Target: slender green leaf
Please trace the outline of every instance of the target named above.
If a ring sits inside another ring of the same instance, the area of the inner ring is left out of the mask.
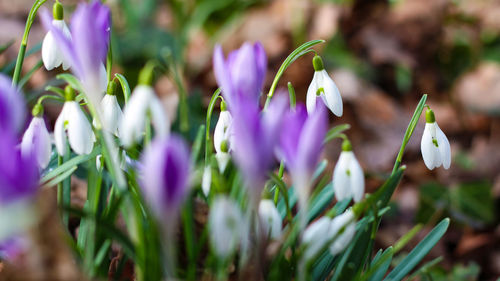
[[[450,222],[449,218],[445,218],[402,260],[387,276],[384,280],[391,281],[398,281],[405,277],[409,273],[427,254],[435,245],[441,238],[445,233],[448,227]]]
[[[79,79],[75,76],[71,74],[67,73],[63,73],[58,75],[57,74],[56,78],[62,80],[66,81],[70,86],[76,90],[81,94],[85,93],[84,92],[83,87]]]
[[[70,177],[77,168],[76,164],[75,166],[71,166],[70,168],[48,182],[42,185],[45,187],[50,187],[54,186],[63,181],[67,178]]]
[[[42,184],[55,177],[65,172],[70,169],[74,166],[78,165],[92,158],[97,156],[100,152],[100,148],[95,148],[90,154],[77,156],[71,159],[60,166],[50,171],[41,178],[40,183]]]
[[[323,143],[325,144],[336,138],[340,137],[344,131],[350,129],[350,125],[348,124],[343,124],[334,127],[328,131],[326,135]]]
[[[121,85],[124,98],[125,104],[127,104],[131,94],[131,90],[127,80],[122,74],[118,74],[118,73],[114,75],[119,81]]]

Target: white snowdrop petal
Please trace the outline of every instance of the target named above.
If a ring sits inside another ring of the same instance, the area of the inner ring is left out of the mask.
[[[118,136],[118,125],[120,124],[123,114],[115,95],[110,95],[106,94],[101,101],[102,117],[103,128],[112,133]]]
[[[426,123],[424,131],[421,142],[421,151],[424,162],[428,169],[433,170],[435,167],[434,162],[435,164],[435,146],[432,141],[432,138],[430,128],[431,124],[430,123]]]
[[[325,245],[331,237],[328,235],[330,234],[329,230],[331,223],[331,219],[325,216],[324,216],[314,222],[307,227],[304,232],[302,239],[302,243],[306,245],[306,248],[304,252],[304,259],[309,260],[317,254]]]
[[[202,178],[202,185],[201,183],[202,190],[205,196],[208,196],[210,191],[211,185],[212,176],[211,172],[211,168],[210,166],[206,166],[204,169],[203,175]]]
[[[66,102],[68,109],[66,116],[66,120],[68,121],[67,129],[69,142],[71,147],[75,153],[80,154],[88,154],[92,151],[94,139],[95,139],[92,129],[89,122],[87,118],[76,101],[70,101]]]
[[[343,108],[342,99],[339,91],[336,85],[327,72],[324,69],[320,72],[323,78],[323,83],[324,93],[322,96],[328,108],[338,117],[342,116],[343,112]]]
[[[335,196],[338,201],[351,197],[352,195],[349,177],[347,174],[347,170],[349,166],[350,159],[352,158],[352,153],[350,150],[349,152],[343,151],[340,155],[339,159],[335,167],[333,175],[333,187],[335,192]]]
[[[258,211],[261,222],[263,229],[264,235],[268,235],[272,239],[277,239],[281,234],[282,226],[282,222],[281,217],[273,201],[269,200],[270,199],[265,199],[260,202]]]
[[[54,128],[54,138],[55,144],[57,151],[60,156],[64,156],[66,151],[66,135],[64,126],[65,120],[65,113],[67,108],[66,103],[65,103],[57,119],[56,120]]]
[[[151,97],[154,93],[151,87],[142,85],[138,85],[134,90],[129,100],[124,109],[123,116],[120,127],[119,127],[122,144],[126,147],[130,147],[133,143],[141,140],[145,125],[145,121],[147,110]]]
[[[61,56],[62,55],[58,54],[59,50],[57,47],[56,41],[54,37],[50,31],[45,35],[42,45],[42,51],[41,49],[42,56],[42,60],[46,69],[50,71],[51,70],[57,67],[61,64]]]
[[[313,78],[308,88],[307,94],[306,97],[306,106],[308,114],[310,114],[315,111],[316,103],[317,95],[316,95],[318,88],[318,80],[320,76],[319,72],[314,72]]]
[[[52,148],[51,145],[50,135],[46,127],[45,123],[43,119],[39,117],[34,117],[34,121],[36,126],[36,129],[34,133],[34,141],[37,147],[36,146],[37,152],[36,150],[37,161],[40,168],[46,168],[50,160]]]
[[[21,145],[21,152],[23,156],[29,156],[33,148],[33,137],[35,129],[35,125],[33,120],[32,120],[25,132],[22,138]]]
[[[230,134],[230,128],[232,121],[232,117],[229,111],[222,111],[219,116],[219,118],[214,131],[214,146],[217,153],[223,152],[221,150],[221,143],[225,140],[229,142]]]
[[[215,199],[209,214],[209,219],[210,239],[212,247],[216,254],[221,258],[226,258],[233,253],[238,245],[242,232],[243,224],[242,226],[243,218],[241,211],[235,202],[225,197],[219,197]]]
[[[65,54],[61,52],[62,65],[63,69],[64,70],[68,70],[71,66],[71,60],[65,57],[64,55]],[[61,19],[62,24],[62,28],[63,33],[67,38],[71,40],[72,39],[70,31],[68,27],[64,21],[62,20]]]
[[[107,73],[106,68],[104,64],[101,64],[101,66],[99,69],[99,85],[101,93],[102,93],[106,92],[107,88],[108,81],[107,77]]]
[[[163,106],[159,98],[153,95],[150,101],[149,108],[151,115],[152,123],[155,129],[155,134],[161,137],[165,137],[169,135],[170,129],[170,122]]]
[[[365,187],[364,173],[359,163],[353,153],[353,155],[351,159],[349,168],[350,172],[350,180],[351,192],[353,196],[354,201],[356,202],[360,202],[363,198]]]
[[[224,173],[225,170],[229,162],[231,157],[229,153],[219,152],[221,153],[216,153],[215,158],[216,156],[217,164],[218,162],[219,171],[221,174]]]
[[[441,157],[442,165],[443,163],[443,168],[447,169],[450,167],[451,163],[451,151],[450,144],[447,137],[446,136],[436,123],[436,136],[439,148],[439,152]]]

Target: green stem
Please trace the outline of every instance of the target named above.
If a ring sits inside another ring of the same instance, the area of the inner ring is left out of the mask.
[[[215,106],[215,103],[221,92],[220,88],[218,88],[213,94],[207,109],[206,124],[205,146],[205,166],[207,166],[209,162],[209,158],[211,154],[212,150],[212,147],[210,141],[210,127],[212,114]]]
[[[18,54],[15,67],[12,81],[12,85],[16,86],[18,84],[26,51],[27,45],[28,36],[35,17],[38,10],[47,0],[37,0],[33,5],[30,11],[26,22],[25,29]]]
[[[281,160],[279,169],[278,174],[279,179],[281,179],[283,178],[284,170],[284,162],[285,161]],[[280,191],[278,187],[276,185],[275,187],[274,202],[276,206],[278,203],[279,195],[279,191]]]

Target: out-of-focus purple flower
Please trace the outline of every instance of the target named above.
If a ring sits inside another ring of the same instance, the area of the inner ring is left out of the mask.
[[[46,29],[50,31],[56,40],[66,59],[71,60],[71,69],[82,82],[86,94],[92,104],[97,107],[106,89],[107,80],[106,77],[106,71],[103,63],[106,58],[109,42],[111,20],[109,8],[98,1],[94,1],[91,3],[80,3],[73,15],[71,21],[71,39],[59,28],[53,25],[48,10],[42,11],[41,15],[42,21]]]
[[[28,241],[25,237],[21,236],[15,236],[13,237],[0,242],[0,259],[8,260],[9,261],[13,261],[28,248]]]
[[[173,135],[167,138],[155,138],[146,150],[141,161],[143,165],[141,169],[141,186],[145,197],[155,215],[161,220],[166,219],[174,215],[178,210],[188,192],[189,176],[191,168],[190,159],[190,155],[187,144],[178,136]]]
[[[282,131],[280,142],[279,153],[285,159],[286,165],[289,170],[302,203],[306,202],[309,192],[309,182],[316,166],[323,148],[323,143],[327,128],[328,121],[325,109],[323,105],[319,104],[317,109],[308,116],[304,104],[299,104],[295,110],[291,110],[285,115],[283,123],[286,127]]]
[[[276,95],[270,104],[269,108],[262,115],[257,105],[248,104],[240,107],[237,113],[233,117],[233,128],[234,140],[233,153],[236,163],[242,172],[247,184],[250,189],[250,195],[253,203],[258,203],[265,179],[268,172],[275,160],[274,151],[279,140],[283,116],[288,106],[288,101],[285,95]]]
[[[259,43],[251,44],[246,42],[237,50],[232,51],[225,60],[221,45],[215,45],[213,61],[214,72],[218,85],[222,88],[222,93],[228,103],[230,111],[234,111],[237,103],[239,103],[240,98],[245,97],[245,101],[258,104],[259,98],[264,82],[267,64],[267,58],[263,46]]]
[[[23,155],[17,145],[16,136],[9,132],[1,131],[0,140],[0,206],[6,205],[17,200],[32,198],[31,197],[36,193],[38,185],[38,180],[39,174],[35,154]]]
[[[25,109],[23,99],[21,94],[16,88],[12,86],[12,81],[6,76],[0,73],[0,132],[17,132],[23,124],[24,119],[25,115]]]

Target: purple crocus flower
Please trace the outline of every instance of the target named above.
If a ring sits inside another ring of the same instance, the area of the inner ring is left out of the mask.
[[[234,115],[233,126],[234,141],[233,152],[236,163],[242,172],[246,182],[250,190],[251,201],[257,205],[268,172],[275,160],[274,151],[279,140],[279,135],[282,122],[282,117],[288,106],[288,101],[285,95],[276,95],[270,104],[269,108],[261,114],[258,106],[254,106],[249,103],[244,106],[239,106],[238,113]]]
[[[107,82],[106,75],[106,71],[103,63],[106,58],[109,42],[111,21],[109,8],[98,1],[94,1],[91,3],[80,3],[73,15],[71,21],[71,37],[65,36],[61,29],[53,25],[48,10],[42,11],[41,16],[45,28],[51,32],[56,40],[65,57],[71,61],[71,69],[81,81],[89,101],[97,108],[106,89]]]
[[[0,259],[11,261],[15,260],[18,256],[24,252],[28,246],[28,241],[25,237],[21,236],[15,236],[13,237],[0,242]]]
[[[15,201],[30,198],[36,193],[38,185],[38,179],[39,175],[36,158],[35,154],[23,155],[17,145],[16,136],[9,132],[5,131],[0,131],[0,142],[0,206],[4,206]]]
[[[178,136],[173,135],[167,138],[158,138],[154,139],[146,150],[141,160],[142,165],[141,172],[141,186],[145,197],[154,214],[161,220],[167,220],[175,216],[179,208],[188,192],[189,176],[191,168],[189,150],[187,144]]]
[[[12,86],[12,81],[6,76],[0,73],[0,132],[16,132],[20,129],[23,124],[24,119],[25,115],[25,111],[24,102],[21,94],[16,88]]]
[[[317,105],[317,109],[312,114],[308,116],[304,104],[299,104],[295,110],[291,110],[285,115],[283,123],[287,128],[282,131],[278,153],[286,160],[286,165],[290,172],[296,189],[298,192],[301,203],[305,204],[309,194],[309,186],[311,178],[318,161],[323,148],[323,143],[327,128],[328,120],[324,106],[320,104]]]
[[[228,56],[227,60],[224,59],[222,48],[220,45],[215,46],[214,52],[213,63],[215,76],[218,84],[222,90],[222,94],[228,103],[229,110],[235,111],[236,104],[241,97],[245,97],[247,102],[258,104],[260,94],[262,90],[267,66],[267,58],[263,46],[259,43],[251,44],[246,42],[237,50],[232,51]]]

